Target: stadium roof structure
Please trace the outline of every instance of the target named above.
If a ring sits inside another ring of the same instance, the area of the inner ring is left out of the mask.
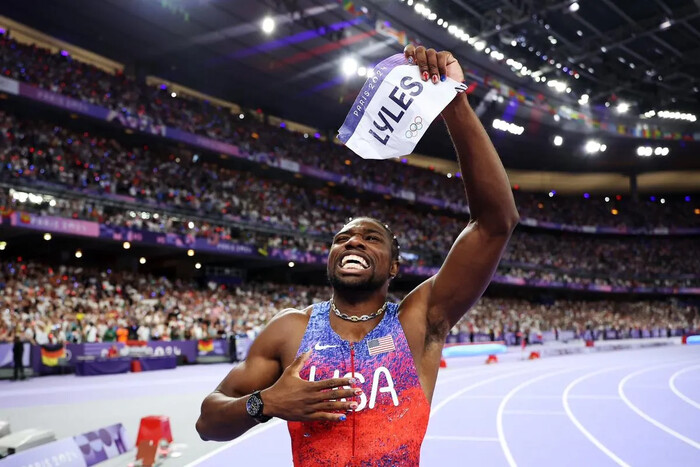
[[[143,77],[156,76],[238,104],[335,133],[369,72],[378,61],[402,50],[407,40],[453,51],[463,65],[470,79],[478,83],[474,99],[477,104],[493,86],[506,98],[486,105],[485,122],[501,117],[511,101],[521,105],[512,120],[526,129],[522,136],[503,135],[490,127],[507,166],[511,168],[632,173],[665,170],[700,170],[700,124],[696,118],[700,111],[700,0],[290,0],[235,1],[231,0],[51,0],[5,0],[0,7],[2,14],[65,41],[125,63],[127,72]],[[416,151],[431,155],[452,155],[442,127],[435,124]],[[640,157],[638,147],[669,147],[670,157]],[[607,146],[606,153],[590,154],[583,150],[587,141],[593,138]],[[264,32],[262,26],[264,17],[272,18],[272,31]],[[553,146],[552,136],[563,135],[563,145]]]

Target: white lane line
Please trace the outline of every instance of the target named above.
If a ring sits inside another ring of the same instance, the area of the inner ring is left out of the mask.
[[[469,367],[465,368],[455,369],[451,374],[452,377],[443,379],[438,378],[436,385],[441,385],[456,381],[461,380],[468,376],[475,375],[481,376],[490,372],[485,370],[492,370],[491,372],[494,372],[493,367]]]
[[[503,414],[512,415],[544,415],[548,416],[552,415],[557,416],[565,416],[567,412],[561,411],[548,411],[526,410],[506,410]]]
[[[663,367],[667,367],[672,365],[667,364],[644,369],[631,373],[622,379],[618,385],[618,393],[627,406],[645,420],[663,431],[693,447],[700,450],[700,443],[693,440],[670,428],[664,424],[653,418],[640,409],[629,400],[624,391],[625,384],[632,378],[641,374]]]
[[[620,396],[612,396],[591,394],[593,395],[575,395],[569,396],[569,399],[580,399],[603,400],[620,400]],[[560,395],[553,396],[537,395],[520,395],[520,399],[542,400],[553,399],[561,399]],[[501,399],[505,395],[466,395],[459,398],[463,399]]]
[[[494,437],[483,437],[461,436],[441,436],[429,435],[424,438],[427,440],[433,440],[456,441],[484,442],[498,442],[498,438]]]
[[[193,467],[199,465],[206,460],[216,455],[222,451],[238,444],[254,436],[255,436],[283,423],[283,420],[278,419],[262,426],[259,426],[249,431],[243,435],[227,443],[197,459],[185,465],[185,467]]]
[[[572,411],[568,400],[575,397],[569,395],[572,389],[581,382],[594,376],[603,373],[620,369],[625,367],[613,367],[589,373],[582,376],[572,381],[565,389],[561,397],[565,412],[571,421],[581,433],[599,449],[617,464],[624,467],[628,467],[630,466],[605,446],[586,429],[575,416]],[[584,399],[584,397],[579,396],[580,399]],[[617,396],[613,399],[620,399]]]
[[[211,382],[214,384],[222,379],[219,375],[215,377],[193,378],[194,377],[165,379],[145,382],[142,380],[137,380],[125,382],[93,383],[83,384],[83,383],[67,386],[51,386],[44,388],[37,388],[5,390],[0,393],[0,398],[5,398],[14,397],[20,395],[31,395],[54,394],[58,392],[69,392],[73,393],[84,392],[90,392],[101,389],[116,389],[141,388],[147,385],[148,387],[165,385],[169,386],[183,383],[198,384]],[[208,387],[201,390],[211,392],[211,388]]]
[[[608,395],[569,395],[568,398],[571,399],[581,399],[602,400],[620,400],[620,396]],[[606,370],[610,370],[612,369],[608,369]]]
[[[497,431],[500,444],[509,466],[513,467],[517,466],[505,438],[503,423],[503,417],[505,408],[509,400],[515,396],[519,391],[528,386],[543,379],[555,376],[560,374],[582,369],[580,368],[568,368],[568,369],[547,373],[528,380],[513,388],[503,399],[498,407],[497,416]]]
[[[459,390],[455,392],[450,396],[444,399],[437,404],[431,411],[430,416],[431,418],[441,409],[447,404],[460,396],[464,393],[470,390],[487,384],[491,382],[509,377],[526,373],[531,372],[531,369],[524,369],[524,370],[513,372],[498,376],[486,379],[468,386]]]
[[[695,369],[700,369],[700,365],[696,365],[680,370],[673,374],[669,380],[669,386],[673,393],[680,398],[692,406],[700,410],[700,403],[690,398],[681,392],[676,386],[675,381],[680,375]]]

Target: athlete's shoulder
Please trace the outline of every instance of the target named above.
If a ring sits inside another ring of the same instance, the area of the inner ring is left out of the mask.
[[[303,324],[304,326],[307,324],[313,310],[313,304],[303,309],[289,308],[280,310],[270,321],[268,325],[282,326],[298,324]]]

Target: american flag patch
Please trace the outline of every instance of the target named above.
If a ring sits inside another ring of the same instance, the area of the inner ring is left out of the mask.
[[[375,339],[369,340],[367,344],[370,356],[388,352],[395,351],[395,346],[391,334],[383,337]]]

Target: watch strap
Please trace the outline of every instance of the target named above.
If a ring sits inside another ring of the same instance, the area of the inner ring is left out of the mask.
[[[249,396],[249,400],[247,405],[247,409],[250,416],[260,423],[264,423],[270,420],[273,417],[263,415],[264,405],[261,395],[261,390],[256,390]],[[253,411],[250,410],[250,399],[256,399],[256,404],[257,410]]]

